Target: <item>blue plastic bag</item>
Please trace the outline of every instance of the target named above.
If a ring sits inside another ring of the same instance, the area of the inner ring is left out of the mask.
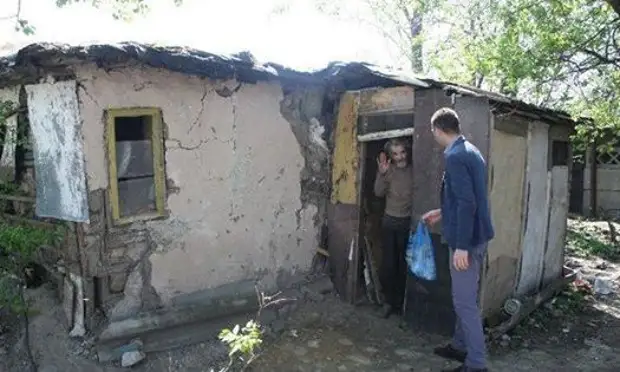
[[[426,225],[424,222],[420,221],[415,232],[415,233],[410,234],[406,254],[406,262],[412,274],[419,278],[430,281],[436,280],[436,269],[434,251],[430,234]]]

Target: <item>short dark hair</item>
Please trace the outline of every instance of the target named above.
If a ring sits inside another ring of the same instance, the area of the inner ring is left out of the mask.
[[[460,121],[457,113],[453,109],[444,107],[445,108],[441,108],[434,113],[431,119],[431,124],[432,126],[441,130],[446,133],[460,134],[461,130],[460,125]]]

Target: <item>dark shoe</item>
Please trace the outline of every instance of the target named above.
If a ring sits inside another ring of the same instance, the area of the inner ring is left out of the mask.
[[[481,369],[468,367],[464,365],[463,365],[453,369],[443,369],[442,372],[488,372],[488,370],[487,368],[483,368]]]
[[[436,355],[443,358],[458,361],[464,363],[467,355],[466,352],[455,349],[452,345],[449,344],[447,345],[435,348],[433,352]],[[461,371],[458,369],[454,371]]]

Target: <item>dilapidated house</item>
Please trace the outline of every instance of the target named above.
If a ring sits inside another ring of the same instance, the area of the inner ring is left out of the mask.
[[[568,138],[574,124],[566,114],[541,109],[498,95],[426,79],[400,76],[363,63],[334,63],[314,73],[296,72],[275,64],[259,65],[247,55],[224,57],[185,48],[166,48],[128,43],[79,47],[45,44],[31,45],[0,61],[0,99],[13,101],[18,109],[9,120],[9,127],[26,128],[31,146],[15,146],[6,140],[2,165],[33,197],[29,200],[37,206],[32,218],[71,221],[63,247],[50,262],[64,277],[64,300],[73,334],[80,335],[97,309],[109,319],[99,338],[127,338],[144,331],[251,310],[255,305],[255,282],[267,291],[292,285],[310,271],[317,249],[330,257],[331,277],[339,295],[355,303],[360,297],[381,257],[375,234],[380,220],[381,201],[373,199],[366,185],[373,181],[377,151],[388,138],[403,137],[410,141],[415,175],[413,224],[425,210],[437,207],[443,158],[427,127],[431,114],[441,106],[453,106],[460,114],[466,135],[479,147],[490,163],[490,191],[497,236],[489,252],[481,295],[486,315],[496,314],[510,297],[535,293],[564,276],[562,268],[570,162]],[[438,234],[434,234],[440,278],[436,283],[421,283],[410,277],[406,312],[418,323],[451,311],[447,253]]]
[[[480,300],[484,315],[490,324],[502,323],[506,309],[515,316],[502,324],[511,324],[534,304],[550,297],[565,283],[575,277],[573,272],[563,267],[572,160],[569,139],[576,123],[567,114],[536,107],[508,97],[469,87],[429,80],[408,79],[393,75],[392,80],[401,83],[389,88],[369,88],[347,91],[342,96],[334,129],[332,165],[332,188],[329,217],[330,253],[350,262],[344,287],[352,303],[368,295],[368,283],[378,283],[372,276],[372,266],[376,267],[381,255],[380,239],[378,235],[383,207],[382,201],[373,195],[372,186],[377,169],[376,157],[387,139],[398,138],[410,141],[414,176],[412,228],[422,214],[439,206],[439,192],[443,169],[442,151],[434,140],[429,127],[431,116],[440,107],[453,107],[459,114],[464,135],[480,149],[488,163],[490,200],[496,236],[490,244],[481,279]],[[441,239],[439,226],[432,232],[439,278],[431,283],[409,275],[406,300],[404,305],[405,317],[411,324],[435,332],[452,333],[454,320],[451,298],[448,249]],[[368,297],[381,301],[380,293],[371,293]],[[527,303],[522,308],[513,304]]]
[[[254,306],[256,280],[267,292],[308,273],[320,238],[328,184],[328,149],[322,135],[324,87],[309,80],[309,76],[272,65],[262,66],[242,57],[227,58],[181,48],[156,48],[135,44],[76,47],[38,43],[0,61],[0,96],[20,109],[9,120],[9,127],[27,127],[34,161],[25,167],[20,156],[10,165],[16,142],[6,142],[5,162],[25,185],[25,174],[34,174],[27,188],[34,198],[36,212],[31,218],[72,221],[65,246],[52,263],[66,273],[65,302],[75,334],[82,334],[84,322],[99,308],[112,321],[132,318],[140,313],[198,303],[231,313]]]

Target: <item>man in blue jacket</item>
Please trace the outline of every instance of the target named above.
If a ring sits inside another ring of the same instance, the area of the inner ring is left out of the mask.
[[[460,122],[456,112],[448,108],[441,108],[431,117],[431,129],[436,141],[444,148],[445,170],[441,187],[441,208],[427,212],[422,218],[430,226],[442,220],[442,236],[453,252],[450,266],[453,304],[457,317],[455,331],[452,343],[435,349],[434,353],[445,358],[461,361],[463,365],[451,371],[473,372],[487,371],[486,360],[486,349],[478,297],[480,274],[488,242],[495,236],[491,220],[487,191],[487,170],[485,161],[478,149],[461,135]]]

